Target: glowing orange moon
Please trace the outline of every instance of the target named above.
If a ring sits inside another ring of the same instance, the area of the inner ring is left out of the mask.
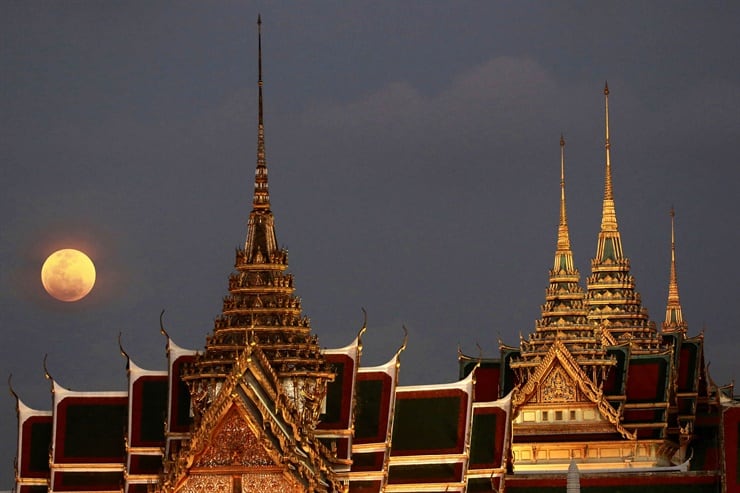
[[[95,267],[91,259],[83,252],[73,249],[62,249],[51,254],[44,263],[41,270],[41,280],[45,289],[52,297],[65,302],[75,302],[85,297],[92,289],[95,283],[96,277]]]

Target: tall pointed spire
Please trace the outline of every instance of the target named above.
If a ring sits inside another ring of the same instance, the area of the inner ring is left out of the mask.
[[[271,211],[268,184],[268,172],[266,162],[264,127],[263,100],[262,52],[261,43],[261,16],[258,15],[257,25],[258,29],[258,110],[257,155],[253,199],[253,209],[250,215],[244,255],[247,262],[263,264],[266,259],[274,259],[282,256],[283,254],[278,247],[274,225],[274,217]]]
[[[586,312],[584,306],[584,293],[580,285],[580,275],[574,264],[570,242],[567,218],[565,184],[565,140],[561,133],[560,142],[560,209],[556,248],[553,267],[550,271],[549,286],[546,292],[546,300],[542,308],[542,317],[537,323],[537,330],[548,330],[554,327],[560,330],[566,325],[572,329],[579,325],[585,324],[586,318]]]
[[[618,228],[613,195],[612,175],[610,151],[609,111],[608,99],[609,93],[608,83],[605,83],[604,93],[605,101],[605,180],[602,219],[601,227],[602,231],[617,231]]]
[[[311,333],[310,321],[302,312],[301,300],[295,294],[293,275],[288,273],[288,255],[285,249],[278,247],[273,214],[270,208],[265,157],[262,82],[261,21],[258,16],[258,82],[259,98],[257,160],[252,211],[249,215],[245,247],[236,251],[235,271],[230,275],[228,284],[229,294],[223,298],[222,314],[215,320],[213,334],[207,337],[205,353],[199,355],[188,373],[183,378],[189,384],[196,414],[201,415],[220,390],[220,382],[229,377],[235,361],[248,345],[257,346],[270,364],[287,395],[310,426],[315,426],[328,381],[334,380],[334,373],[321,352],[317,337]]]
[[[621,239],[618,229],[613,193],[611,160],[610,151],[609,112],[608,98],[609,94],[608,83],[605,83],[604,91],[605,109],[605,170],[604,193],[602,212],[601,227],[598,242],[596,260],[603,261],[609,259],[613,261],[621,261],[623,258]]]
[[[683,319],[680,301],[676,267],[675,240],[675,212],[673,206],[670,211],[671,219],[671,252],[670,275],[666,312],[665,319],[663,326],[664,330],[686,329],[686,325]]]
[[[634,278],[630,272],[630,263],[628,258],[624,256],[615,210],[613,190],[609,117],[609,88],[607,83],[604,87],[605,115],[605,170],[604,193],[601,223],[598,239],[596,255],[591,264],[591,274],[587,280],[587,295],[588,319],[594,324],[601,326],[614,337],[633,341],[638,348],[653,348],[658,342],[654,324],[648,320],[647,310],[642,307],[640,294],[636,291]]]
[[[261,16],[258,15],[258,19],[257,23],[258,27],[258,129],[257,152],[257,162],[255,178],[253,201],[253,208],[256,210],[269,210],[270,206],[270,202],[268,186],[268,175],[266,161],[263,110],[263,90],[262,67],[261,30]]]
[[[569,231],[567,221],[566,201],[565,192],[564,155],[565,141],[561,133],[560,142],[560,190],[561,194],[560,199],[560,214],[558,230],[557,244],[557,254],[567,254],[571,257],[572,263],[572,256],[569,237]],[[572,269],[573,267],[571,262],[567,267],[561,266],[563,268]],[[556,263],[555,268],[558,269],[557,260],[557,255],[556,253]]]

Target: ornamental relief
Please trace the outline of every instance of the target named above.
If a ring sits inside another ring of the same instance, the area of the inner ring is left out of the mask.
[[[305,490],[295,482],[290,480],[280,473],[258,473],[256,474],[246,474],[241,476],[242,493],[264,492],[275,493],[301,493]]]
[[[185,485],[180,491],[182,493],[231,493],[232,488],[231,481],[231,477],[227,476],[211,475],[196,475],[198,474],[189,476]]]
[[[218,426],[217,430],[211,438],[210,445],[196,461],[194,467],[201,467],[231,466],[235,465],[244,466],[269,466],[274,464],[258,437],[253,433],[248,424],[239,414],[236,409],[232,408]]]
[[[561,367],[557,366],[551,371],[542,384],[540,388],[541,402],[572,402],[576,401],[577,390],[575,382],[567,375]]]

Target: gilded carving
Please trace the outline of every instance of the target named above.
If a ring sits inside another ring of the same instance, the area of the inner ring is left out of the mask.
[[[258,439],[250,429],[247,423],[238,413],[237,409],[231,409],[225,417],[211,440],[211,444],[198,459],[195,464],[196,467],[208,467],[234,465],[249,466],[271,466],[273,462]]]
[[[242,493],[254,492],[287,493],[301,493],[305,490],[297,483],[289,480],[283,475],[279,473],[258,473],[254,474],[248,474],[242,475]]]
[[[562,368],[558,366],[549,374],[544,383],[541,390],[542,402],[572,402],[576,400],[576,390],[574,382],[566,375]]]
[[[191,475],[184,486],[180,491],[182,493],[231,493],[231,479],[229,476],[217,475],[203,475],[198,474],[194,475]]]

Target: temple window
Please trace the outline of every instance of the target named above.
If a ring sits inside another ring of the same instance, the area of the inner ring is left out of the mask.
[[[563,417],[563,411],[562,411],[558,410],[560,411],[555,411],[555,420],[558,421],[562,421]]]
[[[548,411],[542,411],[542,421],[544,422],[549,420],[549,418]]]

